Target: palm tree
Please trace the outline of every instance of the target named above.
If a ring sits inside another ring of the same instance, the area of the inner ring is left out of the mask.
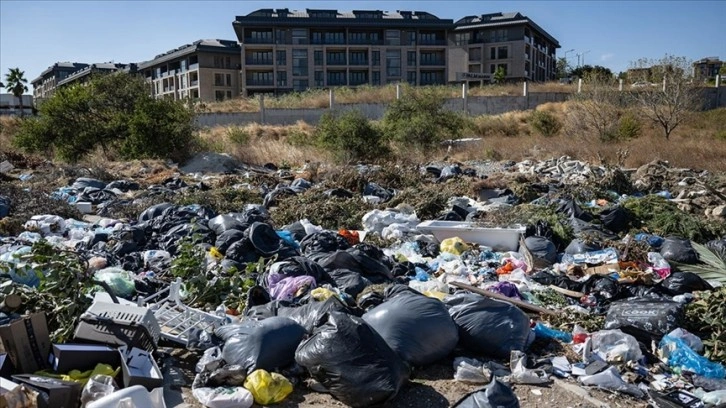
[[[23,117],[23,107],[22,96],[28,89],[26,85],[27,81],[24,76],[24,71],[22,71],[18,68],[10,68],[9,72],[6,76],[5,80],[7,84],[6,88],[10,90],[13,95],[18,98],[19,105],[20,111],[20,116]]]

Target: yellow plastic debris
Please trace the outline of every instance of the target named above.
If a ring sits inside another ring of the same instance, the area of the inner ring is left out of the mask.
[[[441,252],[446,252],[451,253],[455,255],[460,255],[465,252],[471,249],[471,247],[459,237],[451,237],[453,238],[448,238],[441,241],[440,248]]]
[[[311,291],[311,295],[314,300],[317,301],[324,301],[332,297],[336,296],[336,293],[326,288],[316,288]]]
[[[293,385],[283,375],[276,373],[270,373],[261,369],[253,371],[245,380],[244,386],[253,396],[255,403],[262,405],[266,405],[275,404],[283,401],[293,390]]]
[[[211,247],[209,251],[210,255],[214,258],[218,260],[220,260],[224,258],[224,255],[215,247]]]
[[[98,374],[107,375],[115,378],[118,374],[120,370],[120,367],[115,369],[109,365],[98,363],[94,369],[82,372],[78,370],[72,370],[66,374],[57,374],[49,370],[44,370],[34,373],[39,376],[61,379],[61,380],[66,381],[77,382],[85,385],[92,376]]]
[[[430,291],[424,291],[423,294],[428,297],[437,299],[443,301],[446,296],[447,298],[448,294],[447,293],[439,292],[441,291],[432,290]]]

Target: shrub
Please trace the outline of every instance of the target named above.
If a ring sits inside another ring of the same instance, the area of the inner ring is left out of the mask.
[[[321,118],[315,133],[316,142],[321,147],[333,153],[339,161],[347,162],[353,160],[369,160],[379,158],[387,154],[387,147],[384,142],[381,132],[373,126],[369,120],[358,110],[349,110],[344,112],[327,111]]]
[[[522,132],[518,118],[514,115],[500,115],[496,116],[488,115],[482,115],[473,119],[472,124],[474,130],[478,135],[483,137],[492,136],[505,136],[510,137],[520,135]]]
[[[530,124],[535,131],[546,137],[554,136],[559,132],[562,127],[562,123],[556,116],[549,112],[543,111],[535,111],[530,115]]]
[[[60,88],[40,106],[39,116],[24,122],[13,142],[18,147],[31,152],[53,152],[62,160],[76,162],[99,147],[108,158],[116,151],[125,159],[164,158],[183,160],[190,152],[195,140],[193,132],[193,113],[180,101],[156,100],[148,94],[148,86],[143,80],[123,72],[95,77],[87,84]]]
[[[226,129],[226,134],[230,141],[240,145],[244,145],[249,142],[250,136],[243,128],[236,126],[231,126]]]
[[[641,134],[642,126],[640,120],[636,116],[631,113],[626,113],[618,119],[617,132],[617,138],[620,140],[625,140],[637,138]]]
[[[726,129],[724,129],[716,132],[715,137],[717,140],[726,141]]]
[[[459,138],[467,123],[460,114],[443,109],[444,99],[433,90],[419,89],[410,92],[404,97],[393,102],[387,109],[382,122],[383,129],[387,137],[401,144],[424,150],[428,150],[437,145],[442,141],[449,138]]]

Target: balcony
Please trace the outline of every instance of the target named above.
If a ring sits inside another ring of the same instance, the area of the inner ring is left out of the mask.
[[[383,41],[381,40],[365,39],[362,40],[358,39],[352,39],[348,41],[349,46],[350,45],[383,45]]]
[[[192,87],[197,86],[199,85],[199,81],[197,80],[191,80],[190,82],[190,86]]]
[[[447,41],[443,39],[431,39],[425,40],[427,39],[422,39],[418,41],[418,44],[424,46],[445,46],[447,45]]]
[[[246,79],[246,84],[248,87],[253,86],[257,87],[266,86],[273,86],[274,82],[273,80],[262,80]]]
[[[195,64],[190,64],[188,68],[188,70],[195,70],[199,68],[199,64],[197,63],[193,63]]]
[[[244,44],[274,44],[273,38],[271,37],[269,38],[245,38],[244,40]]]
[[[326,62],[327,65],[332,66],[343,66],[347,65],[345,59],[327,59]]]
[[[333,81],[328,81],[328,86],[346,86],[347,84],[345,80],[337,80]]]
[[[259,58],[247,57],[244,62],[248,65],[273,65],[273,58]]]
[[[351,59],[349,65],[356,66],[365,66],[369,65],[369,63],[368,59]]]
[[[421,66],[445,66],[446,64],[444,59],[442,58],[438,58],[436,59],[432,59],[424,60],[422,59],[420,63]]]

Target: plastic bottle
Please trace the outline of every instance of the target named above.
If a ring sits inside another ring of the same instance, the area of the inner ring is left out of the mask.
[[[654,252],[648,252],[647,257],[649,262],[653,267],[654,272],[656,272],[661,279],[664,279],[670,275],[671,269],[669,264],[663,257],[660,253]]]
[[[576,344],[580,344],[585,342],[589,335],[582,327],[576,324],[574,328],[573,329],[573,342]]]

